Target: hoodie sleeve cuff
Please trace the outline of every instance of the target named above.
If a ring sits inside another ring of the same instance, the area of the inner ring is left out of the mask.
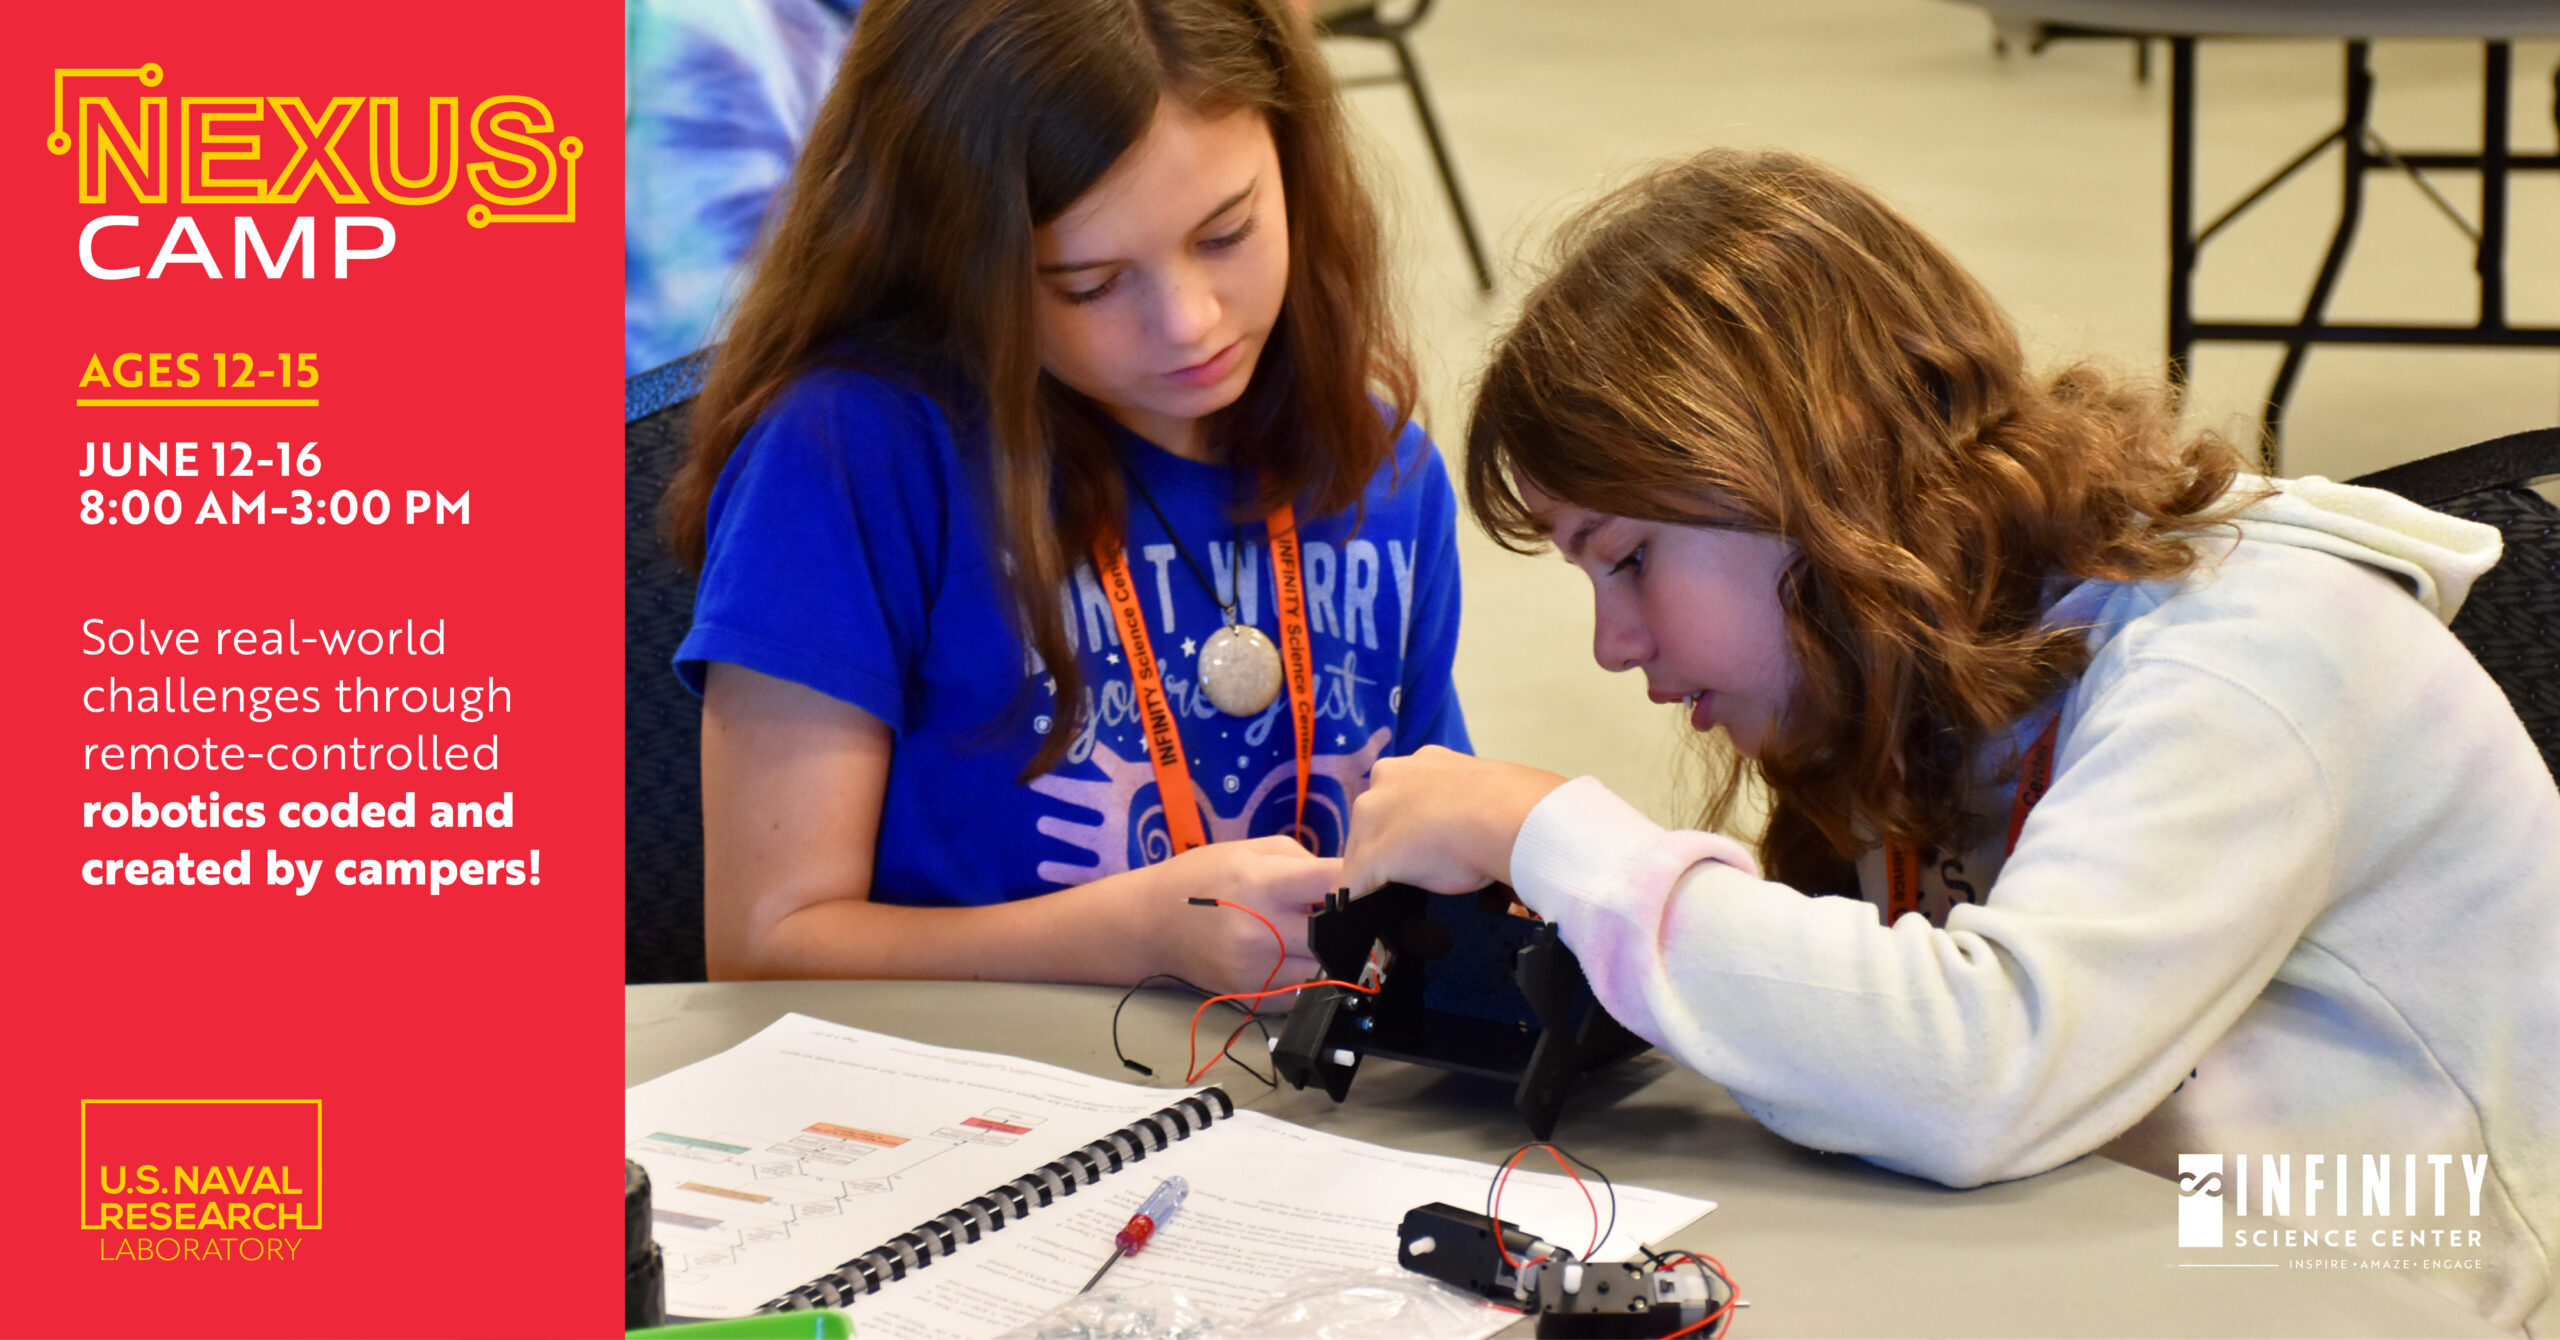
[[[1581,962],[1601,1001],[1624,1021],[1645,976],[1641,966],[1658,958],[1666,905],[1681,876],[1701,862],[1718,862],[1757,878],[1758,866],[1746,847],[1728,836],[1700,831],[1664,829],[1588,775],[1555,789],[1532,810],[1515,840],[1511,856],[1512,885],[1524,904],[1556,925]]]

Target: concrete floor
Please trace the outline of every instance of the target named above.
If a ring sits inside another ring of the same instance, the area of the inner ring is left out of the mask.
[[[1497,273],[1497,293],[1480,298],[1406,95],[1398,85],[1355,89],[1348,97],[1375,150],[1374,177],[1392,220],[1407,314],[1425,374],[1424,420],[1454,456],[1481,355],[1541,268],[1546,240],[1577,204],[1647,162],[1716,144],[1791,148],[1833,162],[1880,191],[1951,249],[2007,307],[2040,360],[2098,354],[2137,374],[2157,375],[2165,359],[2167,49],[2155,45],[2152,81],[2136,83],[2130,42],[2074,41],[1996,56],[1983,12],[1939,0],[1569,0],[1442,0],[1414,43]],[[1590,659],[1588,583],[1554,557],[1517,558],[1468,527],[1460,539],[1468,600],[1457,673],[1478,750],[1571,774],[1591,773],[1667,823],[1695,818],[1683,722],[1645,701],[1640,678],[1605,675]],[[2287,410],[2285,472],[2342,478],[2515,430],[2560,422],[2560,353],[2331,347],[2313,351]],[[2221,42],[2201,47],[2198,218],[2207,219],[2336,123],[2342,58],[2337,42]],[[2330,306],[2333,320],[2470,321],[2477,313],[2470,244],[2408,180],[2372,179],[2357,248]],[[2336,213],[2338,173],[2330,157],[2214,239],[2198,278],[2200,315],[2284,319],[2307,295]],[[2376,132],[2402,149],[2476,149],[2480,124],[2479,44],[2404,40],[2375,45]],[[2560,173],[2524,173],[2510,189],[2509,320],[2560,325]],[[2190,417],[2248,440],[2281,351],[2209,344],[2196,355]],[[2552,82],[2560,41],[2515,45],[2515,151],[2553,151]],[[1346,77],[1388,70],[1391,58],[1373,43],[1334,41],[1335,69]],[[2476,177],[2440,172],[2436,188],[2468,217],[2479,213]]]

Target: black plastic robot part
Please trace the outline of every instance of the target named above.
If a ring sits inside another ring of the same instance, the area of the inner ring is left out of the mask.
[[[1617,1340],[1628,1337],[1664,1337],[1706,1317],[1712,1302],[1704,1275],[1633,1262],[1584,1263],[1564,1248],[1538,1240],[1515,1224],[1437,1201],[1408,1211],[1399,1228],[1398,1263],[1403,1267],[1537,1317],[1536,1334],[1542,1340]]]
[[[1493,884],[1471,898],[1439,896],[1408,885],[1389,885],[1357,900],[1337,891],[1309,921],[1309,947],[1327,977],[1377,986],[1375,996],[1331,986],[1304,991],[1288,1014],[1273,1055],[1279,1073],[1299,1089],[1318,1083],[1337,1103],[1345,1098],[1361,1059],[1369,1055],[1515,1082],[1514,1104],[1537,1140],[1552,1136],[1565,1095],[1583,1074],[1646,1048],[1595,1001],[1578,961],[1551,924],[1510,913],[1518,905],[1509,888]]]

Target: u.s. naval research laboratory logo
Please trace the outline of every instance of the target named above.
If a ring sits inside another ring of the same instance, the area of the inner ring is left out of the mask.
[[[2479,1225],[2489,1170],[2488,1154],[2255,1155],[2182,1154],[2178,1156],[2178,1246],[2182,1248],[2354,1254],[2362,1260],[2298,1259],[2292,1265],[2374,1265],[2398,1268],[2481,1269],[2486,1234]]]
[[[133,1263],[192,1262],[291,1264],[322,1226],[322,1102],[318,1099],[102,1099],[83,1099],[80,1108],[80,1229],[97,1233],[98,1260]]]

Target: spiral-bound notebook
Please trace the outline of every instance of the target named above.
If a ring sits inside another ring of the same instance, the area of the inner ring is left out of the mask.
[[[969,1340],[1025,1323],[1071,1295],[1110,1251],[1114,1233],[1164,1176],[1185,1175],[1192,1195],[1145,1253],[1113,1267],[1112,1284],[1177,1283],[1203,1306],[1244,1317],[1304,1273],[1393,1265],[1396,1222],[1415,1204],[1480,1199],[1492,1167],[1350,1141],[1235,1108],[1220,1088],[1184,1093],[1107,1081],[1013,1057],[942,1048],[791,1015],[727,1052],[626,1091],[626,1152],[649,1168],[671,1316],[716,1317],[813,1304],[851,1307],[865,1340]],[[1504,1218],[1546,1226],[1561,1240],[1586,1231],[1590,1213],[1582,1194],[1562,1177],[1517,1173],[1503,1195]],[[1620,1186],[1617,1230],[1599,1252],[1626,1254],[1712,1208],[1711,1202]],[[1472,1335],[1489,1334],[1514,1318],[1496,1311]]]

